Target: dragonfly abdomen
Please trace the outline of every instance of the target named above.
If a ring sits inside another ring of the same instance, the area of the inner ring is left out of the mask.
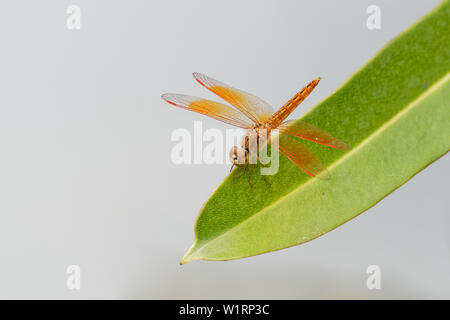
[[[289,116],[289,114],[293,112],[298,105],[312,92],[322,78],[319,77],[311,82],[295,95],[276,112],[272,115],[268,122],[272,128],[278,127],[283,121],[285,119]]]

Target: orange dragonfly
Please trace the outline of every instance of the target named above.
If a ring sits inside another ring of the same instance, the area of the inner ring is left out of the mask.
[[[276,112],[269,104],[254,95],[234,88],[200,73],[193,73],[194,78],[202,85],[235,107],[236,109],[221,103],[192,96],[179,94],[163,94],[162,99],[175,106],[202,114],[218,120],[248,130],[243,138],[241,147],[234,146],[230,151],[230,160],[234,166],[244,166],[243,173],[248,165],[250,149],[248,132],[253,131],[259,135],[264,130],[269,138],[271,130],[278,130],[280,136],[290,136],[279,140],[278,151],[285,156],[308,175],[319,178],[327,178],[328,174],[325,168],[318,158],[298,141],[295,137],[311,141],[329,147],[339,149],[351,149],[348,145],[315,126],[303,121],[284,121],[289,115],[313,90],[322,78],[316,78],[294,96]]]

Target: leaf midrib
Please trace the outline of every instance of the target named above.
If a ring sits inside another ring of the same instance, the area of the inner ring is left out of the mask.
[[[380,134],[396,123],[397,120],[412,110],[417,105],[435,91],[449,79],[450,79],[450,71],[437,80],[425,91],[412,100],[408,105],[396,114],[388,121],[383,124],[365,139],[349,152],[345,154],[329,165],[327,169],[331,172],[336,167],[346,159],[351,156]],[[309,184],[314,183],[323,182],[312,178],[301,184],[261,210],[256,212],[252,215],[224,232],[211,239],[205,240],[208,241],[194,251],[190,250],[195,248],[195,245],[198,240],[196,236],[195,243],[182,259],[182,263],[189,261],[183,259],[195,252],[199,252],[203,249],[219,239],[232,232],[237,228],[242,226],[261,214],[275,206],[280,202],[287,198],[291,197],[295,193]]]

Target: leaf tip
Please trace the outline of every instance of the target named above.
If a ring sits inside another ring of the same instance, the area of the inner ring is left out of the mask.
[[[185,254],[180,261],[180,263],[179,261],[180,266],[184,265],[189,262],[196,260],[198,260],[198,258],[192,257],[191,256],[189,252]]]
[[[198,259],[192,256],[194,249],[196,246],[196,242],[194,242],[187,252],[185,254],[180,261],[180,265],[183,265],[191,261],[196,260]]]

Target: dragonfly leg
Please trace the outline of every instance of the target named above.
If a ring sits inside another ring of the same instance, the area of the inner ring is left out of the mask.
[[[268,165],[263,163],[260,158],[258,154],[257,156],[258,160],[262,167],[267,167]],[[265,182],[270,186],[272,185],[267,179],[266,175],[262,175]]]
[[[249,169],[248,182],[251,188],[252,186],[253,188],[253,183],[252,185],[251,180],[253,168],[252,164],[249,164]]]
[[[240,173],[236,174],[233,176],[233,180],[236,181],[236,179],[243,175],[245,172],[248,164],[247,164],[242,168]]]
[[[264,180],[269,186],[269,187],[273,184],[271,183],[267,180],[267,179],[266,175],[262,175]]]
[[[259,155],[260,154],[255,155],[257,156],[257,160],[258,160],[262,167],[268,167],[268,164],[264,164],[261,159]]]

